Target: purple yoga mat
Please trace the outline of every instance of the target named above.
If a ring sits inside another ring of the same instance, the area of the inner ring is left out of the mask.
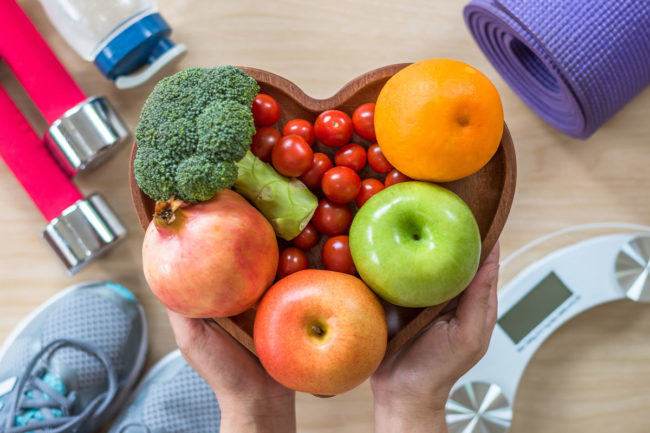
[[[650,0],[473,0],[463,9],[466,23],[479,46],[505,80],[522,99],[549,124],[570,136],[577,138],[587,138],[650,83]]]

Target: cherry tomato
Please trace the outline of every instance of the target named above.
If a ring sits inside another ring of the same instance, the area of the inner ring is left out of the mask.
[[[374,171],[381,174],[386,173],[393,168],[381,151],[378,144],[374,144],[369,147],[367,154],[368,163]]]
[[[308,223],[301,233],[292,240],[293,244],[297,247],[303,250],[308,250],[312,248],[318,243],[320,239],[320,235],[313,225],[310,223]]]
[[[321,254],[323,265],[325,269],[333,271],[345,273],[353,275],[357,273],[350,251],[349,242],[349,237],[346,235],[340,235],[328,239],[323,246]]]
[[[322,190],[326,197],[332,201],[338,203],[347,203],[355,199],[361,188],[361,182],[357,173],[349,167],[341,166],[337,166],[326,171],[323,176],[321,182]]]
[[[352,118],[354,130],[359,136],[366,140],[375,141],[376,137],[374,127],[374,121],[375,103],[367,103],[358,107],[354,112]]]
[[[251,152],[260,159],[265,162],[271,162],[271,153],[272,149],[280,140],[282,138],[282,134],[274,128],[270,127],[264,127],[257,129],[256,134],[252,136]]]
[[[352,119],[345,113],[338,110],[328,110],[321,113],[317,118],[314,125],[314,132],[317,139],[325,145],[332,147],[339,147],[349,143],[353,133]]]
[[[373,178],[365,179],[361,182],[361,190],[354,201],[359,209],[367,200],[380,191],[384,188],[384,184],[380,181]]]
[[[313,165],[306,173],[299,177],[299,178],[308,188],[313,190],[321,187],[321,178],[326,171],[333,167],[333,165],[329,157],[322,153],[314,153],[313,158]]]
[[[309,264],[307,256],[304,251],[294,247],[288,247],[280,252],[277,273],[277,278],[280,279],[301,270],[307,269]]]
[[[272,149],[271,158],[273,166],[280,174],[290,177],[297,177],[306,173],[313,166],[313,152],[311,148],[303,138],[294,134],[282,138]]]
[[[307,143],[312,147],[315,142],[316,138],[314,134],[314,129],[311,123],[306,120],[302,119],[297,119],[289,121],[284,127],[283,132],[284,136],[295,134],[300,136],[304,138]]]
[[[366,163],[366,152],[365,148],[357,144],[348,144],[338,149],[334,158],[336,165],[349,167],[353,170],[358,171],[364,167]]]
[[[313,216],[311,221],[318,231],[329,236],[339,235],[345,233],[348,229],[353,219],[353,213],[349,206],[345,204],[338,204],[326,199],[322,199],[319,204]]]
[[[411,178],[403,174],[394,168],[386,177],[385,182],[385,187],[388,187],[397,183],[405,182],[413,180]]]
[[[259,93],[255,98],[252,105],[252,110],[255,126],[260,127],[270,126],[277,122],[280,116],[280,106],[274,98],[268,95]]]

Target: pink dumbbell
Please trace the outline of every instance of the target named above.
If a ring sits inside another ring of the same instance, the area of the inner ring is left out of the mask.
[[[0,5],[0,60],[6,62],[31,98],[50,126],[42,139],[35,133],[18,108],[0,86],[0,154],[49,223],[43,231],[44,238],[72,273],[122,239],[126,233],[125,228],[101,196],[95,193],[85,199],[70,179],[80,171],[96,165],[122,143],[128,141],[130,135],[127,128],[109,104],[103,98],[87,97],[68,74],[26,15],[14,0],[1,0]]]

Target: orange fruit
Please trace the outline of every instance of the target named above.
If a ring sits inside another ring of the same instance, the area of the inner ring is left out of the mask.
[[[463,62],[447,59],[429,59],[409,65],[389,79],[379,94],[375,110],[375,129],[378,143],[384,155],[395,168],[413,179],[441,182],[451,181],[471,175],[487,164],[499,147],[504,125],[503,110],[500,97],[494,85],[479,71]]]

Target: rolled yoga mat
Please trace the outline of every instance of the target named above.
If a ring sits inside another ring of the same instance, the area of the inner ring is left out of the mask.
[[[550,125],[572,137],[585,139],[592,134],[650,83],[650,0],[472,0],[464,9],[465,20],[477,43],[504,79],[522,99]]]

